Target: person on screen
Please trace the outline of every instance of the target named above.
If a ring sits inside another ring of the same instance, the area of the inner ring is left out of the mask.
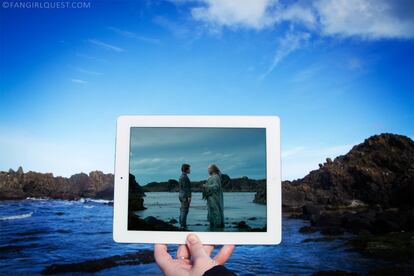
[[[188,174],[190,174],[190,165],[188,164],[182,164],[181,169],[182,173],[179,179],[179,199],[181,203],[180,212],[179,222],[182,229],[187,229],[187,216],[188,214],[191,201],[191,183]]]
[[[223,194],[221,180],[221,173],[219,169],[216,165],[213,164],[208,167],[209,178],[207,180],[206,184],[203,185],[203,198],[207,200],[207,210],[208,208],[207,218],[210,223],[210,229],[224,228],[224,213]]]

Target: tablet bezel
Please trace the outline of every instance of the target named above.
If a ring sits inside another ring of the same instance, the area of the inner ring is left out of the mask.
[[[117,122],[116,150],[115,163],[114,192],[114,208],[113,235],[114,241],[122,243],[156,243],[183,244],[187,235],[195,232],[205,244],[279,244],[281,240],[281,221],[282,217],[281,206],[281,173],[280,150],[280,119],[276,116],[119,116]],[[130,131],[132,127],[183,127],[234,128],[266,128],[266,138],[267,218],[267,232],[199,232],[177,231],[146,231],[128,230],[128,193],[130,142]]]

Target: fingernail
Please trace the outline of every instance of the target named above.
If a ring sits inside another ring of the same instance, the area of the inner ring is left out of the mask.
[[[197,235],[196,237],[194,234],[190,234],[187,239],[188,239],[189,243],[192,245],[196,244],[198,241]]]

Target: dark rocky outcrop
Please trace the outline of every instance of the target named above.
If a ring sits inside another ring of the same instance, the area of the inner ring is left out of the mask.
[[[370,137],[360,144],[353,147],[350,152],[333,160],[329,159],[317,170],[312,171],[304,178],[293,181],[284,181],[283,186],[283,207],[295,207],[302,206],[307,202],[326,205],[348,205],[355,199],[369,205],[379,204],[384,208],[413,205],[414,183],[414,143],[409,137],[393,134],[383,134]]]
[[[404,136],[391,134],[382,134],[370,137],[361,144],[354,146],[350,152],[333,160],[329,159],[317,170],[311,172],[303,178],[293,181],[285,181],[282,185],[284,211],[298,211],[301,218],[309,219],[313,230],[320,230],[322,234],[337,235],[346,231],[356,234],[364,233],[381,234],[397,231],[414,231],[414,206],[413,202],[414,186],[414,142],[409,138]]]
[[[137,183],[134,175],[130,174],[129,175],[129,188],[128,207],[129,211],[137,211],[146,209],[144,206],[144,201],[143,197],[145,196],[144,192],[141,186]]]
[[[122,255],[117,255],[100,259],[96,259],[75,263],[54,264],[47,267],[40,272],[43,274],[51,274],[74,273],[91,273],[96,272],[118,266],[129,265],[135,265],[152,263],[155,261],[153,256],[153,251],[147,250],[138,251],[138,252]]]
[[[248,177],[232,178],[223,173],[222,178],[223,192],[255,192],[265,189],[266,183],[266,179],[259,180],[249,179]],[[175,179],[171,179],[165,182],[152,182],[147,184],[143,186],[144,192],[179,192],[178,183]],[[192,191],[197,192],[202,192],[202,186],[206,181],[192,181],[191,183]]]
[[[267,196],[266,192],[267,192],[266,186],[265,186],[260,189],[260,190],[256,192],[253,202],[255,203],[262,204],[266,204],[267,202]]]

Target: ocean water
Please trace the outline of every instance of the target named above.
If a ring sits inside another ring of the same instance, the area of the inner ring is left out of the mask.
[[[266,226],[266,206],[264,205],[253,203],[255,193],[251,192],[246,193],[238,192],[232,193],[224,193],[223,197],[225,222],[225,231],[239,231],[234,224],[244,220],[251,228],[261,228]],[[180,203],[178,197],[178,193],[162,192],[156,192],[152,193],[146,193],[145,202],[146,210],[135,212],[142,217],[152,216],[168,222],[172,219],[179,220],[179,215]],[[191,231],[209,231],[209,224],[207,218],[207,212],[206,201],[202,199],[202,194],[193,192],[191,204],[187,218],[188,228]],[[175,225],[180,226],[177,222]]]
[[[0,201],[0,275],[21,274],[38,274],[46,267],[53,264],[72,263],[130,253],[140,249],[152,249],[152,245],[138,244],[117,244],[112,239],[112,221],[113,207],[107,204],[108,201],[84,199],[77,201],[28,199],[20,201]],[[309,275],[316,271],[339,269],[364,273],[384,264],[380,261],[365,258],[355,252],[348,250],[344,240],[339,240],[320,242],[305,242],[306,239],[322,237],[318,233],[310,234],[302,234],[298,232],[299,228],[308,224],[303,220],[283,218],[283,242],[277,246],[237,246],[233,255],[226,266],[235,271],[240,275],[275,275],[280,274]],[[99,271],[96,275],[120,275],[131,273],[138,275],[160,275],[161,273],[155,263],[141,265],[121,266]],[[169,247],[172,253],[178,248],[173,245]],[[149,194],[146,201],[151,197]]]

